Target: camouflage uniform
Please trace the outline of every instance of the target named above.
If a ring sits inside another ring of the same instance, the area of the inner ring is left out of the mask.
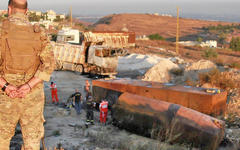
[[[39,83],[36,87],[34,87],[28,95],[24,98],[20,98],[12,99],[6,95],[6,93],[1,91],[0,94],[0,150],[9,150],[10,141],[15,132],[15,128],[18,122],[20,123],[24,142],[24,150],[40,150],[40,141],[44,134],[44,128],[43,124],[44,120],[43,114],[44,104],[44,98],[43,83]],[[6,80],[10,85],[18,86],[22,85],[26,83],[34,76],[44,81],[50,81],[50,76],[54,69],[54,59],[53,55],[52,48],[46,34],[41,31],[41,51],[39,55],[40,59],[40,64],[35,74],[27,74],[23,75],[17,74],[5,74],[3,71],[3,62],[1,52],[0,55],[0,76]],[[10,22],[19,25],[29,25],[30,23],[26,15],[19,13],[17,13],[12,15],[8,18]],[[0,35],[2,32],[2,26],[0,23]],[[0,39],[1,40],[2,35]]]

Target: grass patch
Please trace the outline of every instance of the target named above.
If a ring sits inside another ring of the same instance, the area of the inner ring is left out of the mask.
[[[202,56],[203,57],[207,59],[211,59],[219,57],[218,56],[218,54],[216,50],[212,48],[209,48],[205,50]]]
[[[152,34],[148,36],[150,40],[164,40],[166,39],[157,33],[156,34]]]
[[[236,62],[234,62],[230,64],[229,67],[231,68],[240,69],[240,63]]]

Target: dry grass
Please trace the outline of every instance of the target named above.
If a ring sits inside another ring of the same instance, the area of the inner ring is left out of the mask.
[[[240,63],[236,62],[234,62],[229,65],[232,69],[233,68],[240,69]]]
[[[228,91],[237,87],[238,86],[236,82],[233,77],[233,74],[230,72],[221,72],[217,69],[214,69],[210,71],[211,72],[203,73],[199,74],[199,79],[200,85],[202,85],[206,83],[209,83],[214,86],[222,89],[228,90]]]
[[[240,99],[236,100],[238,101],[231,102],[227,105],[227,109],[226,113],[225,118],[226,123],[230,126],[239,126],[240,122]]]
[[[171,73],[177,76],[182,76],[184,72],[184,70],[180,68],[179,70],[179,68],[175,68],[175,69],[170,70]]]

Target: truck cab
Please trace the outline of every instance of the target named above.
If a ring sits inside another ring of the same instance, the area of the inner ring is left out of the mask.
[[[82,45],[83,39],[84,41],[84,36],[82,32],[79,32],[79,30],[68,28],[63,28],[63,29],[59,31],[57,37],[57,41],[55,42],[60,43],[67,43],[77,45]]]

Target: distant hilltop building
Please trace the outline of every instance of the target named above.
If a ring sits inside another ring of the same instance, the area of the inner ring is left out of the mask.
[[[161,14],[161,16],[173,17],[171,16],[173,15],[167,14]]]
[[[28,15],[33,14],[34,14],[42,19],[40,19],[41,22],[45,22],[44,23],[47,27],[49,23],[45,23],[48,22],[54,22],[54,20],[63,20],[65,19],[65,15],[63,14],[58,14],[54,11],[52,10],[48,10],[48,11],[43,13],[43,12],[33,10],[29,10],[31,11],[28,11]]]
[[[47,20],[49,20],[53,22],[56,18],[57,19],[58,16],[59,18],[60,19],[65,19],[65,15],[62,14],[58,15],[57,14],[55,11],[51,10],[50,10],[48,11],[47,12]]]
[[[149,40],[149,37],[145,35],[140,35],[136,37],[136,40],[147,40],[145,41]]]
[[[186,46],[192,46],[201,45],[199,46],[203,47],[217,48],[217,41],[215,40],[209,40],[204,42],[190,41],[180,41],[179,44]]]
[[[38,16],[41,16],[42,14],[43,13],[39,11],[35,11],[31,10],[32,11],[28,11],[28,13],[35,13],[37,17]]]
[[[200,46],[203,47],[217,48],[217,41],[213,40],[209,40],[205,42],[201,42]]]
[[[158,16],[163,16],[172,17],[172,15],[168,14],[164,14],[154,13],[151,15]]]
[[[54,21],[56,19],[57,15],[55,11],[51,10],[50,10],[48,11],[47,12],[47,19],[51,21]]]

